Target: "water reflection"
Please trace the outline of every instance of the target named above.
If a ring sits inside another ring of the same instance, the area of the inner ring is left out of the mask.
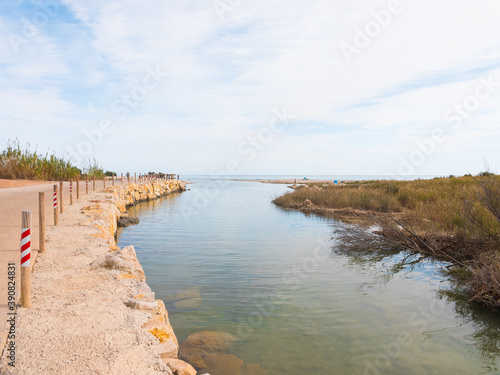
[[[393,246],[365,226],[349,225],[340,226],[334,225],[332,231],[335,244],[332,248],[333,252],[346,256],[349,260],[348,265],[356,265],[363,269],[371,268],[376,269],[382,266],[386,272],[376,274],[375,278],[377,283],[387,283],[397,275],[402,273],[406,274],[421,269],[424,263],[430,263],[438,272],[434,275],[447,281],[447,287],[436,289],[436,297],[452,305],[458,321],[458,327],[470,324],[473,328],[472,332],[463,338],[467,344],[479,350],[482,360],[485,373],[495,372],[499,370],[498,363],[500,359],[500,318],[499,313],[467,300],[465,287],[462,279],[451,276],[447,270],[452,266],[447,262],[433,261],[427,256]],[[426,339],[431,338],[434,331],[425,331]],[[364,284],[360,285],[360,290],[373,286]],[[439,329],[442,331],[453,327]],[[427,274],[432,277],[433,271]]]
[[[440,297],[454,304],[454,310],[458,318],[463,321],[463,324],[471,324],[474,328],[473,332],[466,337],[470,345],[475,347],[480,351],[482,359],[486,362],[485,366],[488,370],[495,371],[499,370],[498,363],[500,356],[500,318],[498,312],[492,311],[481,306],[476,303],[467,301],[464,297],[464,287],[461,281],[456,279],[450,278],[450,288],[438,292]]]

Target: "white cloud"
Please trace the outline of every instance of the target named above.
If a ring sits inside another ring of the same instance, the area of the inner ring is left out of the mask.
[[[0,82],[10,98],[0,105],[2,122],[52,127],[65,122],[66,133],[61,142],[82,140],[81,130],[95,128],[102,117],[112,117],[117,127],[94,152],[109,169],[124,169],[127,161],[105,152],[112,143],[131,149],[139,137],[150,150],[164,153],[164,139],[176,139],[175,154],[183,153],[178,165],[186,171],[201,173],[203,168],[217,170],[233,155],[240,142],[257,129],[266,126],[274,108],[288,107],[297,117],[287,130],[254,162],[247,164],[248,173],[279,173],[288,165],[287,174],[294,170],[333,173],[337,170],[362,174],[380,172],[384,163],[404,155],[415,140],[427,136],[435,127],[443,127],[443,113],[473,90],[478,78],[499,70],[500,25],[497,16],[500,5],[493,0],[473,2],[463,0],[419,1],[401,0],[403,10],[348,64],[339,47],[341,42],[352,43],[357,28],[363,29],[375,13],[387,8],[388,1],[262,1],[242,2],[220,20],[211,1],[192,0],[181,2],[151,0],[65,1],[65,9],[18,54],[13,54],[5,40],[0,46],[3,75]],[[500,165],[500,158],[491,139],[495,134],[500,110],[493,99],[484,103],[467,121],[478,125],[462,129],[438,151],[446,154],[438,166],[430,160],[419,168],[420,173],[456,172],[467,159],[463,150],[484,150],[489,156],[491,165]],[[172,79],[154,91],[123,122],[111,110],[112,103],[140,84],[148,68],[160,64],[172,70]],[[20,30],[20,21],[0,12],[0,31],[3,35]],[[147,153],[140,157],[143,165],[150,163]],[[60,143],[52,147],[64,150],[67,144]],[[466,133],[470,142],[458,141]],[[37,143],[46,144],[49,139],[42,139]]]

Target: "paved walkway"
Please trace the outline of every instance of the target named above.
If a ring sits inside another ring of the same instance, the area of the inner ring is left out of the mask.
[[[15,188],[6,188],[0,189],[0,353],[2,352],[5,342],[7,323],[7,295],[8,280],[7,267],[9,262],[16,262],[16,294],[19,299],[20,291],[19,286],[20,274],[20,264],[21,211],[29,209],[32,213],[31,238],[32,252],[39,250],[39,192],[45,192],[45,210],[46,236],[54,225],[53,194],[53,184],[42,184],[38,185]],[[64,185],[63,208],[68,207],[70,202],[69,183],[65,181]],[[85,181],[80,181],[80,197],[84,196],[86,191]],[[103,181],[96,181],[96,191],[103,190]],[[73,198],[76,199],[76,184],[73,188]],[[92,182],[89,180],[89,194],[92,190]],[[105,186],[111,186],[111,182],[107,181]],[[121,182],[115,181],[116,186]]]

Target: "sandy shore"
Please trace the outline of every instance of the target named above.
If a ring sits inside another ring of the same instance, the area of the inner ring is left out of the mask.
[[[273,180],[258,179],[254,180],[242,180],[240,181],[257,182],[265,183],[280,184],[288,184],[292,185],[296,180],[297,185],[324,184],[331,184],[333,185],[335,180],[318,180],[310,179],[312,180],[290,179],[279,179]],[[347,182],[343,180],[342,181],[338,181],[338,183],[345,182],[343,183]]]
[[[0,362],[0,374],[52,374],[70,375],[77,374],[173,374],[165,361],[160,358],[158,347],[162,345],[161,337],[144,328],[145,324],[153,325],[158,333],[169,324],[166,310],[157,322],[156,309],[163,304],[154,300],[154,295],[140,276],[142,269],[134,256],[124,261],[137,262],[135,270],[131,273],[105,266],[99,267],[92,266],[96,261],[116,252],[112,235],[116,228],[116,217],[120,215],[115,203],[109,203],[113,196],[108,193],[92,193],[81,198],[71,206],[67,206],[59,219],[59,226],[50,228],[47,240],[46,253],[39,256],[32,272],[32,305],[29,309],[18,307],[15,326],[15,367],[9,366],[11,351],[6,347]],[[110,218],[108,222],[102,218]]]

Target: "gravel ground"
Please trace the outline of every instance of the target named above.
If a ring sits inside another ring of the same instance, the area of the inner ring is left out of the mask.
[[[149,346],[158,342],[156,338],[140,327],[151,318],[151,313],[126,307],[124,301],[138,294],[140,283],[137,279],[117,279],[118,272],[105,269],[90,270],[89,263],[110,252],[108,240],[90,235],[98,232],[93,226],[95,222],[81,212],[81,208],[90,204],[89,199],[104,199],[104,193],[94,193],[83,197],[60,216],[59,226],[51,228],[48,235],[47,252],[38,257],[32,276],[32,305],[29,309],[17,308],[15,343],[15,367],[8,366],[7,349],[0,360],[0,373],[30,375],[57,374],[61,375],[120,374],[148,375],[172,373]]]

